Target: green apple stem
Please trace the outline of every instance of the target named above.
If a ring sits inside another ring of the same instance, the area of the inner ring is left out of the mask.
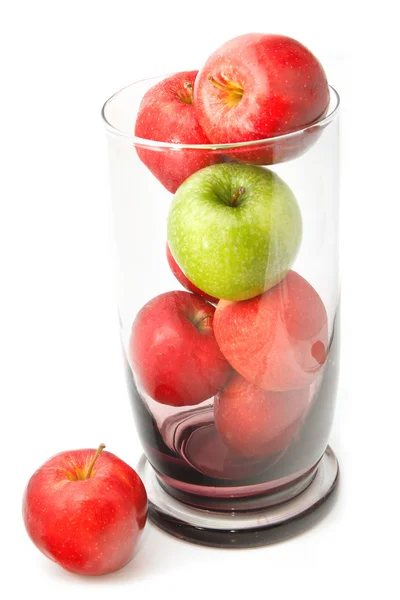
[[[94,465],[98,457],[106,446],[102,443],[98,448],[89,465],[86,475],[85,479],[89,479],[91,476]]]
[[[245,193],[245,188],[241,186],[238,189],[235,193],[232,198],[231,205],[232,207],[236,207],[237,206],[237,202],[240,196],[244,193]]]

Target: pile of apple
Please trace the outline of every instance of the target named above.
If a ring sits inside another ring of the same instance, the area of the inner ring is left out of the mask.
[[[266,457],[282,451],[290,444],[304,419],[310,404],[310,388],[326,359],[328,343],[328,327],[325,307],[317,292],[303,277],[291,269],[299,249],[302,237],[302,216],[294,194],[285,182],[265,166],[293,158],[306,151],[318,135],[312,128],[291,136],[282,135],[301,130],[321,119],[326,113],[329,102],[329,89],[323,68],[310,51],[293,39],[277,35],[249,34],[230,40],[211,56],[200,71],[177,73],[154,86],[144,95],[136,120],[135,135],[142,138],[179,144],[204,145],[208,147],[158,150],[142,146],[137,148],[138,156],[167,190],[174,194],[168,216],[166,249],[169,266],[178,280],[188,291],[166,292],[149,301],[139,312],[132,326],[129,349],[129,361],[140,386],[154,401],[173,406],[195,405],[213,397],[216,428],[225,444],[234,452],[245,457]],[[223,152],[210,148],[213,144],[226,144]]]
[[[242,457],[266,457],[284,451],[297,433],[310,405],[310,388],[326,359],[328,339],[327,316],[323,302],[311,285],[291,269],[302,240],[302,217],[293,192],[276,174],[264,166],[298,156],[314,142],[318,133],[314,128],[298,131],[320,119],[328,109],[329,93],[325,74],[319,62],[305,47],[289,37],[253,34],[239,37],[222,46],[208,60],[202,70],[176,74],[150,89],[142,100],[135,128],[135,136],[158,141],[192,145],[227,144],[225,155],[205,148],[155,151],[145,145],[137,148],[140,159],[174,196],[169,213],[166,250],[169,266],[180,283],[190,291],[167,292],[149,301],[136,316],[130,339],[130,362],[140,386],[157,402],[174,406],[192,406],[214,397],[215,426],[227,447]],[[46,556],[77,574],[98,575],[118,570],[131,559],[147,518],[147,496],[142,481],[131,467],[101,446],[97,449],[76,450],[55,455],[33,474],[24,493],[23,513],[26,529],[33,542]],[[235,142],[252,142],[244,145],[228,146]],[[296,130],[295,136],[280,136]],[[256,143],[268,138],[272,143]]]

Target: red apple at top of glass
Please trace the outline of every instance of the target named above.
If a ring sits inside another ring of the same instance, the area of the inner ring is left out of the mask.
[[[194,103],[196,115],[205,134],[211,142],[217,144],[254,141],[275,137],[302,129],[316,122],[324,116],[329,104],[329,89],[325,72],[317,58],[303,45],[294,39],[281,35],[254,33],[237,37],[225,43],[210,56],[196,78],[194,93]],[[311,135],[306,134],[267,145],[229,150],[229,155],[238,160],[260,164],[271,164],[292,158],[302,152],[316,139],[318,131],[311,131]]]
[[[193,89],[197,71],[189,71],[177,73],[161,81],[148,90],[142,99],[137,116],[135,127],[135,136],[149,140],[177,144],[209,144],[209,140],[198,123],[193,104]],[[200,169],[219,161],[220,155],[206,151],[171,149],[137,145],[136,149],[139,157],[143,162],[168,191],[174,193],[185,179]]]

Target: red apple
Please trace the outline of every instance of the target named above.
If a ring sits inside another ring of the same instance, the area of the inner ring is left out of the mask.
[[[237,372],[256,385],[268,390],[282,391],[306,387],[313,382],[326,359],[328,343],[328,321],[325,307],[317,292],[307,281],[294,271],[289,271],[287,275],[280,283],[263,294],[241,302],[233,302],[222,300],[218,303],[214,320],[215,336],[223,354]]]
[[[140,105],[135,126],[135,135],[144,139],[177,144],[210,144],[198,122],[193,108],[193,88],[197,71],[190,71],[175,74],[158,83],[146,92]],[[215,153],[206,150],[154,149],[137,146],[137,152],[141,160],[164,186],[169,191],[174,193],[185,179],[195,172],[202,168],[220,161],[222,157]]]
[[[325,72],[316,57],[304,46],[292,38],[276,35],[254,33],[240,36],[227,42],[211,55],[196,78],[194,93],[194,104],[197,118],[205,133],[212,143],[223,143],[246,142],[274,137],[305,128],[320,119],[326,111],[329,103],[329,89]],[[301,153],[319,136],[319,130],[313,131],[264,145],[257,145],[251,149],[238,149],[229,153],[237,160],[259,164],[271,164],[292,158]]]
[[[112,453],[102,451],[104,447],[103,443],[97,451],[92,449],[76,450],[57,454],[38,469],[28,482],[23,501],[23,516],[28,535],[41,552],[67,570],[82,575],[100,575],[112,572],[123,567],[131,558],[147,519],[147,496],[142,481],[133,469]]]
[[[289,446],[300,426],[309,404],[310,392],[309,388],[279,392],[263,390],[248,381],[239,375],[234,374],[223,391],[216,396],[214,403],[214,416],[217,429],[227,447],[239,455],[250,458],[268,457],[284,450]]]
[[[139,312],[132,327],[130,342],[130,357],[131,365],[139,383],[152,398],[161,403],[176,406],[195,405],[215,395],[223,386],[230,372],[230,367],[222,354],[214,337],[213,322],[215,307],[196,295],[182,291],[175,291],[162,294],[148,302]]]
[[[217,303],[219,299],[207,294],[194,285],[186,276],[181,269],[175,260],[167,243],[166,250],[167,260],[170,268],[172,272],[181,285],[190,291],[202,297],[206,300],[213,303]]]

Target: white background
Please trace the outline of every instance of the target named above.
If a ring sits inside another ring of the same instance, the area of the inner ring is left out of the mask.
[[[395,3],[381,1],[370,11],[367,2],[273,1],[196,0],[155,2],[11,0],[3,4],[0,22],[1,76],[0,174],[1,350],[0,584],[7,600],[34,594],[44,598],[143,598],[147,593],[170,598],[248,598],[253,594],[263,598],[362,598],[368,592],[390,599],[398,596],[399,470],[399,300],[397,295],[399,244],[399,74]],[[21,517],[21,498],[28,479],[38,466],[58,451],[107,443],[107,448],[135,467],[140,453],[124,381],[119,342],[113,268],[106,144],[99,113],[103,101],[119,88],[141,77],[198,67],[217,46],[235,35],[253,31],[283,33],[300,39],[322,60],[331,82],[342,95],[341,265],[342,269],[342,367],[337,411],[331,442],[342,464],[342,488],[339,502],[329,517],[314,530],[283,544],[249,551],[213,550],[178,542],[149,525],[140,552],[126,568],[103,578],[81,578],[67,573],[38,553],[25,532]]]

